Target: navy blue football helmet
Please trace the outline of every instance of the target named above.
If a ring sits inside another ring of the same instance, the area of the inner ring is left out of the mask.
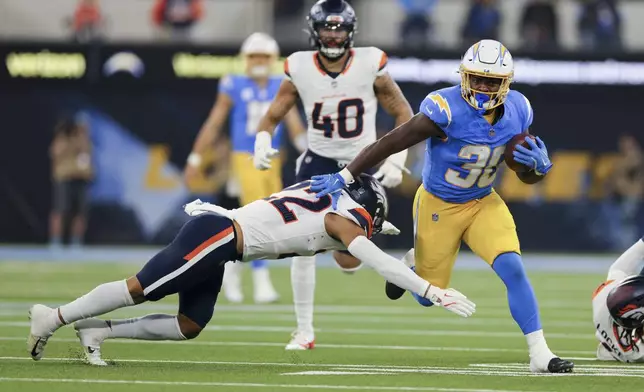
[[[387,196],[384,187],[373,176],[363,173],[356,177],[352,183],[346,185],[345,189],[351,198],[363,207],[369,213],[372,218],[373,224],[373,236],[382,230],[382,226],[387,217],[389,208]]]
[[[612,317],[616,324],[626,329],[632,330],[644,327],[644,276],[639,275],[626,278],[610,291],[607,297],[607,306]]]
[[[353,46],[354,35],[357,31],[357,18],[354,10],[345,0],[319,0],[311,9],[307,18],[311,45],[317,49],[321,55],[331,60],[339,58],[349,49]],[[343,31],[347,32],[346,38],[340,42],[335,39],[322,38],[320,34],[322,30]]]

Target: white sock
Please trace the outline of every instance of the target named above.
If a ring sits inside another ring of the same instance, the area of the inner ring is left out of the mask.
[[[104,314],[123,307],[135,305],[129,292],[126,281],[122,280],[103,284],[98,286],[87,294],[65,305],[59,307],[58,310],[66,324],[70,324],[76,321]]]
[[[223,285],[224,291],[241,291],[241,276],[242,262],[227,262],[225,265],[225,270],[223,280]]]
[[[107,320],[108,330],[107,338],[125,338],[141,340],[173,340],[175,341],[186,340],[186,338],[181,332],[178,321],[176,316],[164,314],[153,314],[138,318],[118,320]]]
[[[265,267],[261,268],[256,268],[252,269],[254,293],[256,300],[260,300],[263,299],[262,296],[270,296],[277,295],[274,288],[270,278],[269,269]]]
[[[314,334],[313,325],[313,307],[315,288],[315,255],[308,257],[293,257],[291,267],[291,278],[293,294],[293,299],[297,322],[297,330],[308,335],[312,338]]]
[[[544,355],[549,357],[548,359],[554,357],[548,346],[543,333],[543,330],[538,330],[531,333],[525,335],[529,348],[529,352],[530,360]]]

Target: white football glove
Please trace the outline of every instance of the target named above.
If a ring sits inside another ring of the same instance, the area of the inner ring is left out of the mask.
[[[272,167],[270,162],[271,158],[277,156],[280,152],[272,147],[272,138],[271,134],[265,131],[261,131],[256,134],[254,149],[253,163],[256,169],[261,170],[266,170]]]
[[[407,156],[407,150],[404,150],[387,158],[380,167],[378,171],[374,175],[375,178],[379,180],[384,187],[391,188],[398,186],[402,182],[403,174],[402,174],[405,169],[405,164]]]
[[[460,292],[451,288],[445,290],[431,284],[424,296],[427,299],[451,312],[463,317],[470,317],[475,311],[476,305]]]
[[[196,199],[190,203],[183,206],[184,210],[188,215],[192,216],[196,216],[202,214],[206,212],[213,212],[226,217],[230,219],[234,219],[234,214],[237,209],[229,210],[222,207]]]
[[[401,231],[394,225],[388,221],[385,220],[383,223],[382,228],[379,234],[388,235],[396,235],[400,234]]]

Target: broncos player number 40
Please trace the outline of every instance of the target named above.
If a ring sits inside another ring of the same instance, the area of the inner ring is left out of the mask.
[[[488,146],[482,145],[468,145],[461,148],[458,157],[464,159],[469,160],[476,156],[476,161],[463,164],[462,168],[470,171],[464,179],[458,171],[448,168],[445,177],[446,181],[453,185],[463,188],[471,188],[476,182],[479,188],[487,187],[493,182],[496,177],[496,170],[505,150],[505,146],[499,146],[491,150]]]
[[[365,109],[362,99],[357,98],[341,100],[337,106],[337,130],[340,137],[345,139],[357,137],[362,133],[364,126],[364,117]],[[332,138],[335,127],[333,120],[330,116],[322,116],[323,102],[316,102],[312,114],[312,123],[314,128],[323,131],[326,138]],[[356,120],[351,128],[348,124],[349,119]]]

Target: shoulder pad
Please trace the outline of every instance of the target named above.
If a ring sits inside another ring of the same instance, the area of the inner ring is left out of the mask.
[[[522,131],[527,130],[531,125],[533,121],[533,110],[530,102],[526,96],[519,92],[515,90],[510,90],[510,97],[512,97],[522,120]]]
[[[436,91],[429,94],[423,101],[420,106],[420,111],[443,129],[447,128],[451,124],[452,118],[452,111],[448,99],[442,94]]]

